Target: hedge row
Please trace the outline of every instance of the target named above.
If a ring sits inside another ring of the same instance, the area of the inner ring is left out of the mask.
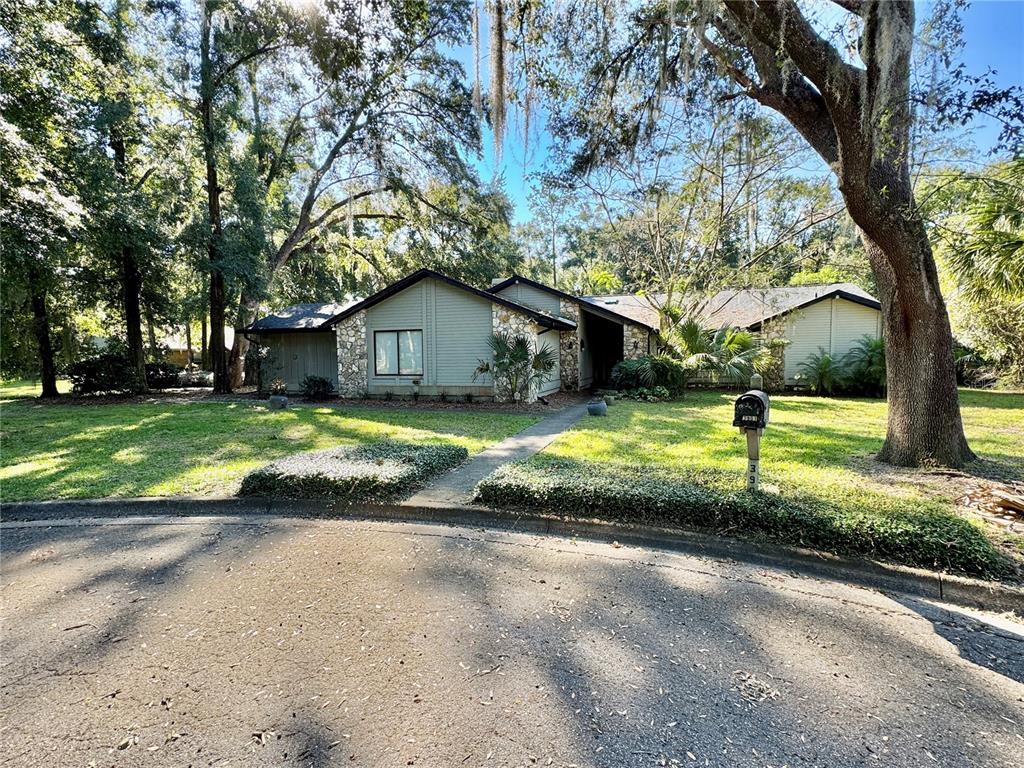
[[[722,490],[720,478],[707,477],[708,483],[688,482],[650,468],[550,459],[505,464],[476,487],[476,500],[491,506],[519,508],[585,518],[602,518],[626,522],[760,536],[785,543],[846,554],[866,556],[914,566],[952,571],[985,577],[998,577],[1009,572],[1009,565],[976,525],[941,508],[894,503],[883,509],[876,504],[842,506],[834,502],[812,498],[793,499],[770,493]]]
[[[366,444],[297,454],[282,458],[249,473],[243,480],[239,493],[243,496],[271,496],[291,498],[328,498],[352,503],[389,501],[408,494],[427,479],[462,463],[469,455],[465,448],[452,445],[423,445],[386,440]]]

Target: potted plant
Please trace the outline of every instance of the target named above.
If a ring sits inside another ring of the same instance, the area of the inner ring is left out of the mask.
[[[269,408],[274,410],[287,408],[288,403],[288,399],[286,395],[287,389],[286,382],[280,378],[275,378],[271,383],[269,388],[270,392],[269,403]]]
[[[607,409],[607,404],[603,398],[596,398],[587,403],[587,407],[589,415],[594,416],[602,416],[606,415]]]

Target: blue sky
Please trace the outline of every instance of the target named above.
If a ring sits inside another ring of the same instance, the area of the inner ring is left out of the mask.
[[[1024,85],[1024,0],[981,0],[973,3],[962,15],[965,45],[962,57],[968,72],[981,75],[988,67],[997,71],[996,82],[1001,85]],[[489,180],[497,176],[504,178],[505,187],[515,205],[517,223],[530,219],[529,201],[533,185],[530,175],[543,170],[551,144],[543,125],[543,115],[536,109],[528,143],[524,141],[521,126],[510,121],[501,161],[495,161],[492,134],[485,127],[484,156],[477,164],[482,179]],[[985,154],[1000,131],[992,121],[978,120],[973,127],[972,136],[981,154]],[[487,71],[486,18],[484,18],[481,67],[486,89]],[[472,50],[467,46],[456,53],[472,77]],[[929,16],[933,3],[921,2],[916,13],[919,21]]]

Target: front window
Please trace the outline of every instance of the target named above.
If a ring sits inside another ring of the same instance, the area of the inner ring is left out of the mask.
[[[374,332],[375,350],[375,375],[423,375],[422,348],[422,330],[401,330],[399,331],[378,331]]]

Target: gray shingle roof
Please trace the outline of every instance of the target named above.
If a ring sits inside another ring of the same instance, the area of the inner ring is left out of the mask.
[[[771,317],[788,312],[834,294],[872,306],[878,307],[878,301],[865,291],[852,283],[838,283],[826,285],[786,286],[758,289],[733,289],[720,291],[705,302],[695,297],[685,301],[697,311],[709,327],[735,326],[742,328],[750,328]],[[656,308],[664,303],[666,294],[653,294],[648,297],[634,294],[622,294],[610,296],[587,296],[585,300],[648,324],[658,325],[658,312]]]
[[[293,305],[276,311],[259,319],[244,330],[255,332],[301,330],[310,330],[318,328],[341,312],[348,306],[357,302],[355,300],[345,303],[307,303]]]

